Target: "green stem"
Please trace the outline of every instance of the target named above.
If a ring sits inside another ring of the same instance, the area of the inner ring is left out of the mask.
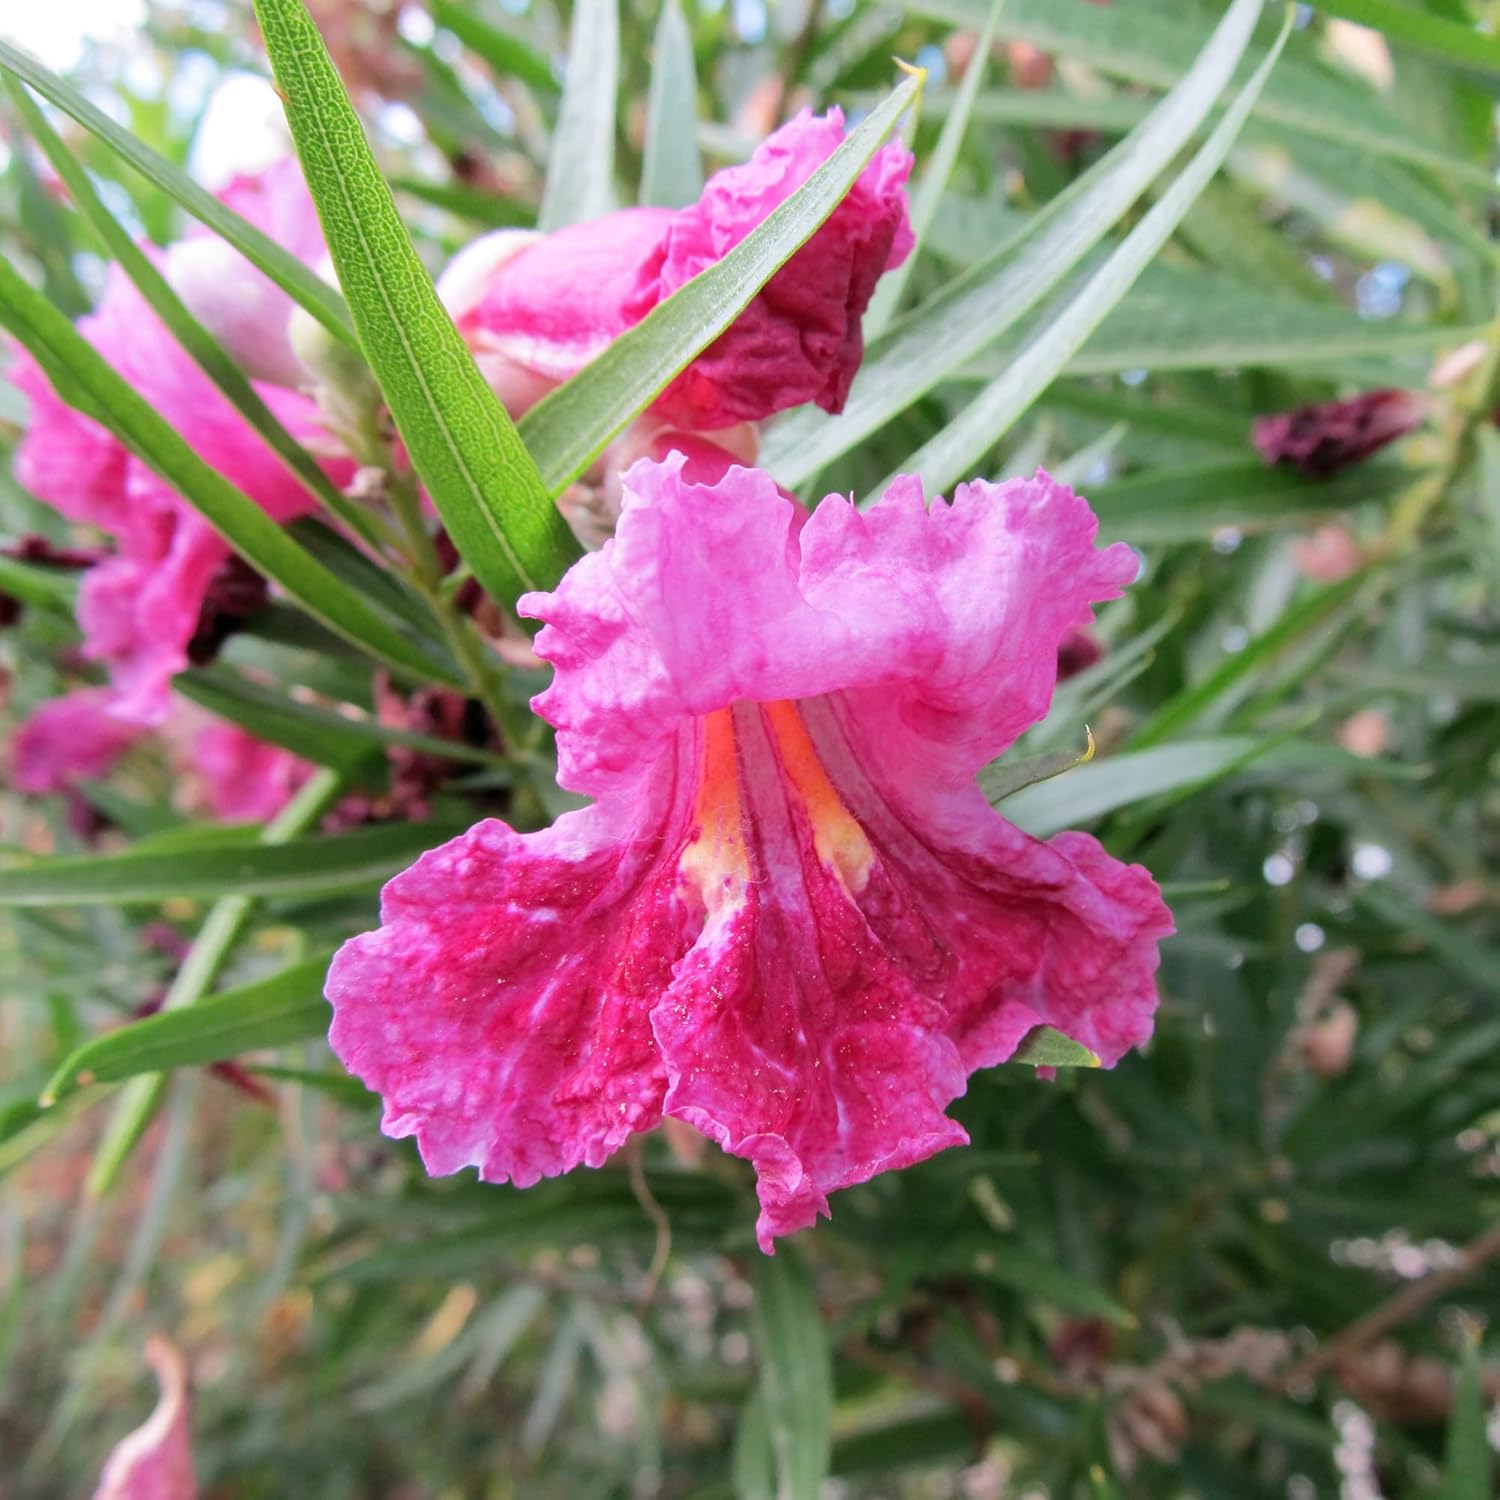
[[[255,897],[228,896],[214,903],[164,1000],[163,1009],[176,1009],[194,1004],[208,992],[245,930],[255,908]],[[129,1080],[122,1089],[87,1178],[88,1194],[99,1197],[110,1190],[121,1168],[160,1107],[167,1079],[165,1074],[145,1074]],[[315,773],[280,814],[264,830],[259,841],[264,844],[283,844],[306,831],[331,805],[344,787],[342,774],[326,768]]]

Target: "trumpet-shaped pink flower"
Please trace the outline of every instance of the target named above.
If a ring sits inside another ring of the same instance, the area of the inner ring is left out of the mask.
[[[231,554],[228,546],[186,502],[97,423],[65,405],[30,356],[21,354],[9,377],[32,401],[31,417],[16,456],[16,475],[25,486],[71,519],[98,526],[116,538],[116,552],[89,572],[80,590],[79,615],[88,655],[107,664],[118,692],[111,711],[141,725],[161,724],[169,711],[169,679],[183,667],[212,580]],[[119,373],[167,419],[205,461],[238,486],[278,522],[311,511],[315,501],[171,335],[120,268],[113,267],[99,308],[80,321],[79,329]],[[317,226],[313,208],[294,165],[271,170],[276,186],[255,194],[248,179],[238,179],[224,195],[250,217],[303,251]],[[216,281],[219,312],[243,304],[259,308],[259,329],[271,342],[283,337],[290,303],[232,250]],[[258,383],[259,394],[296,437],[312,446],[327,443],[312,399],[282,385]],[[154,255],[171,273],[174,255],[206,243],[197,237]],[[346,478],[353,466],[340,460],[329,471]],[[235,344],[234,330],[221,318],[218,331]],[[273,365],[277,357],[262,348],[258,354]],[[299,201],[312,225],[298,219]],[[200,312],[210,298],[199,289]]]
[[[638,207],[541,237],[501,231],[470,246],[445,273],[439,288],[503,398],[529,405],[555,383],[571,376],[680,287],[731,251],[830,156],[844,137],[842,113],[836,109],[819,118],[805,110],[767,139],[746,163],[715,174],[697,203],[678,211]],[[734,324],[671,383],[654,404],[656,414],[681,429],[710,430],[764,417],[811,400],[829,411],[841,410],[862,354],[861,321],[881,273],[900,264],[912,247],[904,187],[913,159],[905,147],[893,142],[877,152],[840,206],[767,284]]]
[[[524,837],[492,819],[430,854],[385,887],[381,929],[345,944],[331,969],[332,1045],[349,1068],[384,1096],[386,1133],[416,1138],[431,1172],[477,1166],[483,1178],[525,1186],[581,1164],[597,1167],[632,1134],[673,1116],[758,1168],[761,1246],[827,1212],[827,1193],[967,1140],[945,1111],[974,1070],[1006,1061],[1033,1026],[1053,1025],[1113,1063],[1151,1033],[1158,943],[1171,919],[1146,871],[1118,863],[1081,832],[1038,842],[995,815],[978,789],[975,773],[1047,710],[1061,641],[1129,581],[1137,565],[1127,547],[1094,548],[1095,519],[1084,501],[1048,478],[961,487],[954,502],[926,506],[918,480],[900,479],[868,514],[833,496],[808,516],[762,473],[736,468],[712,487],[687,484],[678,455],[631,469],[616,538],[576,564],[554,593],[527,595],[522,610],[546,622],[535,643],[556,677],[533,706],[557,727],[561,783],[596,803]]]

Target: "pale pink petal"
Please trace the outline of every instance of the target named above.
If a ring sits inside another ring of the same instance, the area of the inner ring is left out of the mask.
[[[93,1500],[196,1500],[198,1489],[191,1447],[190,1417],[191,1412],[186,1361],[177,1349],[161,1337],[153,1337],[146,1342],[144,1355],[159,1380],[160,1394],[157,1405],[146,1422],[118,1443],[113,1449],[102,1472]]]
[[[48,702],[32,713],[18,729],[11,745],[11,780],[16,790],[35,795],[64,790],[80,781],[97,779],[107,774],[143,731],[112,713],[113,694],[107,689],[83,689]]]
[[[311,764],[285,749],[259,739],[237,724],[215,722],[199,731],[192,742],[191,767],[202,782],[206,802],[214,817],[227,822],[264,822],[277,815],[313,771]]]

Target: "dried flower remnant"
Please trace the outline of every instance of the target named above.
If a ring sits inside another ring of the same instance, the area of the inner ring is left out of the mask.
[[[687,483],[680,455],[630,470],[616,538],[577,564],[553,593],[526,596],[522,611],[546,622],[535,645],[556,676],[533,706],[558,729],[561,784],[597,801],[526,837],[491,819],[430,854],[385,888],[382,928],[344,945],[330,972],[334,1047],[349,1068],[384,1096],[386,1133],[416,1138],[431,1172],[477,1166],[483,1178],[526,1186],[579,1165],[598,1166],[634,1133],[675,1117],[757,1167],[761,1247],[828,1212],[827,1193],[968,1140],[945,1110],[973,1071],[1005,1061],[1035,1025],[1054,1025],[1112,1064],[1151,1033],[1158,943],[1172,924],[1152,879],[1077,832],[1038,842],[995,815],[977,786],[975,774],[1047,710],[1061,641],[1136,572],[1128,547],[1094,548],[1096,522],[1085,502],[1048,478],[967,486],[929,511],[918,480],[900,479],[868,513],[832,496],[808,516],[759,472],[735,468],[712,487]]]
[[[1428,411],[1428,400],[1418,393],[1396,389],[1379,389],[1345,400],[1316,403],[1256,419],[1252,434],[1254,446],[1268,464],[1287,464],[1314,478],[1326,478],[1366,459],[1390,443],[1416,429]]]

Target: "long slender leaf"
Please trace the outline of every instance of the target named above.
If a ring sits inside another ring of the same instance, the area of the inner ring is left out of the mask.
[[[76,89],[22,49],[0,39],[0,64],[102,141],[113,152],[192,215],[221,236],[341,340],[355,347],[355,333],[341,298],[314,270],[222,203],[183,172],[113,120]]]
[[[535,465],[448,316],[408,236],[340,79],[302,0],[257,0],[256,10],[286,107],[288,120],[361,341],[409,452],[456,546],[486,590],[507,606],[528,590],[552,586],[580,551],[543,485]]]
[[[1012,363],[955,418],[902,466],[902,472],[918,473],[929,491],[940,491],[962,477],[1061,372],[1166,243],[1189,208],[1222,164],[1278,59],[1290,30],[1290,11],[1277,40],[1207,141],[1180,175],[1081,290],[1031,338]]]
[[[555,92],[557,81],[549,61],[529,44],[513,34],[502,30],[473,14],[473,7],[464,0],[428,0],[428,7],[436,23],[450,31],[467,47],[491,66],[500,78],[516,78],[534,87]]]
[[[204,462],[140,394],[113,370],[60,312],[29,286],[9,262],[0,260],[0,320],[34,356],[52,381],[108,427],[194,506],[237,551],[333,630],[401,672],[427,679],[455,682],[448,669],[416,647],[303,550],[246,495]]]
[[[888,326],[899,307],[909,279],[940,206],[970,122],[971,114],[987,70],[997,23],[1006,0],[994,0],[974,49],[971,62],[948,112],[936,146],[912,202],[910,217],[915,243],[904,264],[882,277],[865,317],[865,338],[873,340]]]
[[[697,142],[697,81],[691,35],[683,18],[680,0],[665,0],[655,32],[653,63],[647,105],[646,133],[640,199],[641,204],[676,208],[692,203],[699,197],[703,183],[702,161]]]
[[[978,354],[1044,299],[1084,257],[1168,164],[1203,121],[1250,43],[1261,0],[1236,0],[1196,62],[1135,132],[970,270],[891,328],[868,352],[843,413],[831,420],[809,410],[789,414],[771,428],[760,460],[783,484],[795,489]]]
[[[228,990],[189,1008],[156,1014],[88,1041],[69,1054],[45,1088],[41,1101],[48,1107],[84,1086],[121,1081],[132,1076],[221,1061],[247,1051],[303,1040],[325,1033],[331,1016],[322,992],[329,954],[291,966],[263,981]]]
[[[910,76],[856,128],[798,190],[725,257],[701,273],[610,346],[578,374],[524,415],[518,427],[552,492],[559,493],[700,352],[729,327],[767,281],[835,210],[889,131],[918,94],[924,74]]]
[[[226,896],[301,896],[372,887],[408,865],[416,856],[459,830],[454,827],[403,824],[369,827],[326,838],[305,838],[279,844],[248,844],[230,836],[217,848],[201,844],[170,851],[125,852],[117,855],[41,860],[29,865],[0,870],[0,906],[129,905],[179,898],[204,899]]]
[[[86,173],[67,148],[24,87],[8,76],[6,85],[28,129],[53,166],[75,204],[158,317],[286,466],[330,511],[359,534],[370,535],[364,514],[335,487],[316,460],[281,423],[222,345],[192,315],[160,271],[105,205]]]
[[[1201,20],[1195,12],[1155,13],[1141,4],[1099,8],[1084,0],[1011,0],[998,28],[1002,39],[1025,41],[1045,51],[1077,58],[1117,77],[1164,88],[1183,73],[1201,42]],[[1371,90],[1298,57],[1257,103],[1258,118],[1321,138],[1340,142],[1435,170],[1461,183],[1493,189],[1487,169],[1410,127],[1394,128],[1386,106]],[[983,23],[988,0],[914,0],[913,10],[976,30]]]
[[[754,1318],[761,1359],[761,1385],[766,1429],[769,1433],[778,1477],[777,1500],[818,1500],[830,1463],[833,1394],[830,1350],[809,1273],[792,1247],[783,1242],[775,1256],[762,1258],[757,1268]]]
[[[615,117],[619,70],[619,25],[617,0],[577,0],[573,11],[564,89],[550,154],[538,227],[546,232],[603,216],[614,207],[613,177]]]
[[[1466,1340],[1454,1385],[1454,1395],[1446,1442],[1442,1494],[1445,1500],[1484,1500],[1493,1495],[1494,1461],[1486,1431],[1486,1415],[1481,1366],[1477,1348],[1473,1340]]]

